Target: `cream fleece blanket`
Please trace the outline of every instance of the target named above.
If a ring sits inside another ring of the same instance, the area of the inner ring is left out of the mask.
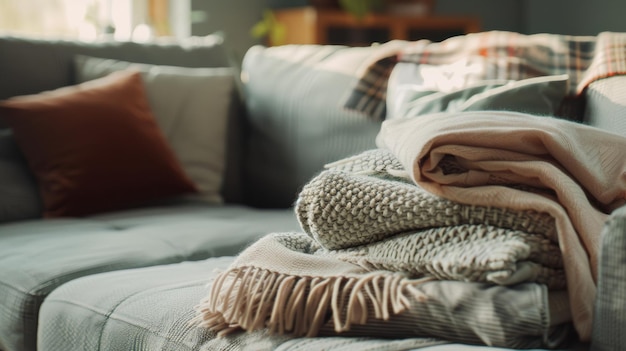
[[[556,119],[509,112],[470,112],[464,113],[421,116],[417,118],[385,121],[377,140],[378,147],[386,148],[396,155],[416,184],[433,193],[460,203],[524,210],[532,210],[549,213],[556,219],[559,245],[562,251],[574,324],[582,340],[589,340],[591,335],[592,315],[595,295],[600,233],[608,214],[614,209],[626,203],[626,138],[584,125]]]

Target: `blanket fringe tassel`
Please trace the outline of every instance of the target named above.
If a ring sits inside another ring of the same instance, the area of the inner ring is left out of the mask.
[[[365,324],[372,311],[376,319],[388,320],[392,314],[398,314],[410,307],[411,300],[424,301],[427,297],[414,286],[431,279],[408,279],[404,274],[388,272],[371,272],[359,277],[316,277],[288,275],[254,267],[240,267],[221,273],[214,282],[209,295],[197,307],[198,314],[192,323],[212,330],[223,336],[241,329],[252,331],[267,328],[270,333],[312,337],[317,335],[321,327],[331,318],[337,333],[349,330],[352,324]]]

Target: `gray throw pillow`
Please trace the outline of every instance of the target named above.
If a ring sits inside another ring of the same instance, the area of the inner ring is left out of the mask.
[[[35,178],[29,169],[28,165],[14,139],[11,130],[0,130],[0,223],[36,218],[40,218],[42,213],[42,204]]]

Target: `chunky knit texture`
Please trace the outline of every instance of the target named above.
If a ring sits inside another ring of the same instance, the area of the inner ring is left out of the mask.
[[[224,335],[243,329],[249,331],[265,329],[273,334],[311,337],[320,335],[329,319],[336,333],[346,333],[364,326],[386,321],[388,329],[408,323],[424,325],[425,330],[403,331],[403,337],[430,336],[443,325],[460,323],[456,341],[474,343],[497,342],[498,346],[540,347],[552,342],[547,336],[553,331],[548,317],[547,290],[540,288],[520,291],[519,300],[524,301],[532,296],[539,309],[530,319],[511,317],[494,322],[481,337],[470,331],[474,322],[445,320],[446,311],[431,315],[423,312],[438,305],[459,308],[458,303],[422,289],[424,283],[439,285],[454,281],[459,282],[455,290],[468,301],[482,282],[486,286],[517,286],[521,284],[539,283],[555,291],[564,289],[566,284],[560,252],[556,242],[553,217],[531,211],[518,211],[458,204],[431,194],[410,183],[395,157],[386,150],[377,148],[330,165],[303,188],[296,206],[296,212],[305,233],[276,233],[266,236],[243,252],[226,272],[222,272],[212,284],[211,293],[199,306],[195,323]],[[496,294],[481,301],[485,309],[499,309]],[[539,343],[527,344],[525,336],[539,332]],[[568,311],[558,319],[568,321]],[[501,339],[495,335],[508,335]]]
[[[533,211],[515,211],[504,208],[468,205],[450,201],[421,189],[408,179],[403,177],[406,173],[392,154],[385,149],[376,149],[330,165],[329,169],[310,181],[301,192],[295,209],[304,231],[309,234],[326,249],[338,249],[375,242],[390,236],[408,231],[430,228],[446,227],[467,224],[479,224],[543,235],[556,242],[556,233],[554,220],[550,215]]]
[[[361,265],[370,270],[378,269],[404,272],[413,277],[432,276],[442,280],[452,280],[490,282],[504,285],[524,281],[535,281],[543,283],[554,289],[564,289],[566,284],[560,252],[557,244],[554,220],[550,215],[531,211],[515,211],[502,208],[468,205],[452,202],[423,190],[402,176],[403,168],[388,150],[376,149],[329,165],[328,169],[309,182],[302,190],[295,210],[303,228],[323,249],[318,255],[326,254],[348,262]]]

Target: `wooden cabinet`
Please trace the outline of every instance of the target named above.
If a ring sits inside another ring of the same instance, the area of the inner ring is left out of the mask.
[[[374,42],[385,42],[393,39],[410,40],[428,39],[439,42],[447,37],[480,31],[480,21],[471,17],[444,17],[428,15],[420,16],[409,16],[380,13],[370,14],[360,20],[340,9],[307,7],[277,10],[275,12],[276,20],[286,26],[286,35],[284,44],[335,44],[357,46],[367,46]]]

